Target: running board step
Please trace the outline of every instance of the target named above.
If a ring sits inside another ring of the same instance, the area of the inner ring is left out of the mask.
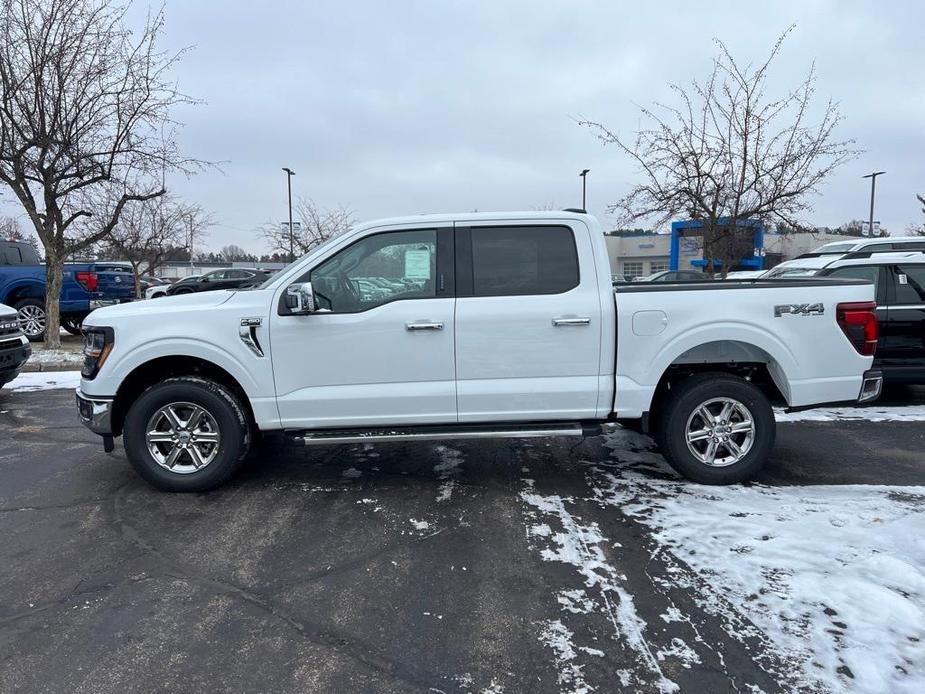
[[[585,423],[567,422],[559,423],[484,425],[438,425],[418,427],[392,427],[368,429],[297,431],[287,431],[292,441],[308,445],[327,445],[362,442],[366,443],[400,441],[452,440],[482,438],[522,438],[567,436],[588,437],[600,435],[610,423],[592,422]]]

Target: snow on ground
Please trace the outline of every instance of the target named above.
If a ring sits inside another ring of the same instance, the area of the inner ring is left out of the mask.
[[[564,609],[574,613],[594,609],[601,611],[611,624],[614,637],[620,637],[636,655],[642,675],[623,673],[621,680],[624,687],[632,684],[638,688],[654,687],[661,692],[675,692],[679,687],[665,675],[657,653],[653,652],[646,638],[647,625],[637,612],[633,598],[625,586],[626,579],[619,567],[607,558],[618,546],[602,535],[596,523],[584,523],[567,509],[572,500],[555,495],[544,496],[534,492],[532,479],[524,479],[526,488],[520,495],[526,506],[526,516],[532,524],[528,528],[528,536],[542,539],[540,554],[542,560],[572,565],[582,578],[585,590],[593,594],[593,600],[583,591],[565,590],[558,593],[558,600]],[[571,630],[557,620],[546,624],[540,639],[554,651],[559,683],[569,692],[588,692],[593,690],[584,679],[582,666],[577,660],[578,652],[596,655],[604,655],[597,647],[575,644]],[[553,520],[561,532],[552,532],[545,521]]]
[[[34,350],[29,359],[29,364],[61,364],[80,367],[83,363],[85,358],[81,350],[78,352],[60,349],[48,349],[40,348]]]
[[[80,371],[62,371],[58,372],[32,372],[22,373],[3,388],[12,392],[26,392],[51,389],[76,389],[80,383]]]
[[[850,421],[855,420],[876,422],[885,421],[925,421],[925,405],[893,406],[886,406],[880,407],[875,404],[870,406],[860,407],[825,407],[793,413],[786,413],[781,409],[775,409],[775,417],[777,422],[795,422],[808,421],[815,422],[838,421]]]
[[[590,463],[589,484],[600,500],[650,528],[659,553],[667,550],[696,573],[718,595],[760,630],[785,662],[794,663],[795,675],[809,688],[864,692],[925,692],[925,487],[841,486],[768,487],[763,485],[710,487],[639,473],[639,467],[660,464],[648,441],[630,432],[618,432],[607,438],[617,467]],[[577,528],[573,539],[559,541],[565,546],[582,536]]]

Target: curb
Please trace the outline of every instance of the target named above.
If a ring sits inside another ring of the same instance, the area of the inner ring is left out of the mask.
[[[72,362],[44,363],[36,363],[34,364],[27,362],[20,371],[21,373],[38,372],[50,372],[73,371],[78,371],[82,368],[82,363]]]

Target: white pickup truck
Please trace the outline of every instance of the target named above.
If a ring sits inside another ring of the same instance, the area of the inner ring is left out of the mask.
[[[114,436],[122,435],[128,459],[147,481],[164,490],[197,491],[214,488],[232,476],[260,432],[281,431],[303,444],[486,437],[590,436],[620,422],[652,434],[672,467],[693,480],[721,485],[751,478],[768,458],[776,435],[772,401],[791,408],[876,398],[881,375],[870,370],[877,338],[873,285],[864,280],[736,281],[623,285],[614,289],[602,231],[593,216],[568,212],[419,216],[366,223],[312,251],[253,290],[199,293],[97,309],[84,321],[86,358],[77,400],[81,420],[112,450]]]

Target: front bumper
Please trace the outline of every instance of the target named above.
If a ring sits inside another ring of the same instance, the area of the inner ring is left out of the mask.
[[[32,349],[28,339],[23,336],[15,336],[17,337],[0,340],[0,386],[12,380],[18,375],[22,367],[28,360],[32,353]]]
[[[77,388],[76,398],[78,413],[82,423],[93,432],[105,436],[112,436],[111,417],[113,398],[103,398],[95,396],[86,396]]]
[[[882,371],[878,370],[869,370],[864,373],[863,377],[862,386],[858,398],[858,402],[869,402],[877,399],[881,393],[883,381]]]

